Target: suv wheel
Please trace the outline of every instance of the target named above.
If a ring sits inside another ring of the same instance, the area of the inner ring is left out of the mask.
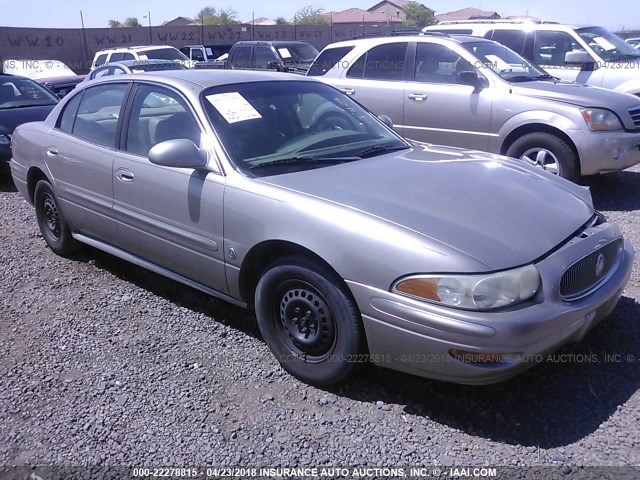
[[[507,150],[506,155],[512,157],[524,160],[533,165],[540,167],[549,172],[555,174],[572,181],[577,181],[579,176],[578,159],[572,148],[562,139],[552,134],[544,132],[537,132],[527,134],[517,139]]]

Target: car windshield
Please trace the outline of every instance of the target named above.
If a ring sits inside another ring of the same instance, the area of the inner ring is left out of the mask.
[[[356,103],[330,86],[320,83],[305,81],[264,81],[211,87],[203,92],[202,101],[209,119],[230,159],[239,170],[252,176],[265,176],[321,167],[349,161],[354,161],[395,150],[410,148],[408,144],[385,126],[375,117]]]
[[[640,60],[640,52],[621,38],[607,30],[601,27],[588,27],[575,30],[579,35],[603,60],[614,62],[619,61]]]
[[[524,81],[551,78],[546,72],[536,65],[525,59],[515,52],[504,46],[493,42],[483,41],[485,42],[466,42],[462,44],[464,48],[475,56],[478,60],[476,63],[479,68],[489,68],[499,75],[504,79],[508,81]]]
[[[145,55],[147,59],[177,60],[180,61],[189,61],[188,57],[178,50],[174,48],[169,47],[165,48],[153,49],[141,52],[140,53]]]
[[[0,109],[5,109],[38,106],[53,105],[57,103],[58,99],[46,89],[30,79],[18,77],[0,77]]]
[[[283,44],[277,44],[276,48],[286,63],[310,63],[315,59],[319,52],[312,45],[304,43],[285,43]]]

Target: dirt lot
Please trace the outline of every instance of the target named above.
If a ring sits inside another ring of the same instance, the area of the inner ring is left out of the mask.
[[[354,382],[328,391],[309,387],[284,373],[261,340],[253,318],[244,311],[87,247],[71,261],[52,254],[39,234],[33,209],[21,198],[7,178],[0,183],[1,250],[0,279],[0,465],[42,464],[87,465],[351,466],[446,465],[555,465],[571,472],[578,465],[639,465],[640,459],[640,276],[637,266],[615,314],[597,327],[584,342],[564,348],[565,358],[597,360],[546,363],[506,383],[484,387],[468,387],[432,381],[371,367]],[[640,167],[591,182],[596,207],[619,225],[640,252]]]

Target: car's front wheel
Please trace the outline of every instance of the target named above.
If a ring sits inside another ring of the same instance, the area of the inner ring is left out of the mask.
[[[339,279],[320,264],[300,258],[290,258],[272,265],[259,280],[255,294],[255,305],[258,324],[263,338],[284,369],[294,376],[310,384],[325,385],[341,382],[355,373],[366,358],[364,353],[366,349],[361,316],[354,302]]]
[[[533,165],[572,181],[577,181],[579,178],[579,173],[578,158],[574,151],[564,140],[553,134],[544,132],[535,132],[524,135],[516,140],[509,148],[506,153],[507,156],[521,159]]]
[[[65,256],[71,253],[77,249],[77,243],[73,237],[59,207],[59,203],[50,183],[44,180],[40,180],[36,186],[34,194],[34,203],[37,221],[44,239],[53,252],[59,255]]]

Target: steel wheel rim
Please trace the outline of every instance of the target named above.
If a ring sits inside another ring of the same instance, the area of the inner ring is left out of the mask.
[[[288,348],[292,353],[310,363],[320,362],[327,359],[333,350],[336,339],[336,326],[332,313],[327,303],[321,294],[309,284],[299,281],[288,281],[281,284],[274,295],[274,313],[277,326],[280,330]]]
[[[554,153],[547,149],[540,147],[535,147],[527,150],[521,155],[520,159],[524,160],[535,166],[539,167],[553,174],[558,175],[560,171],[559,161]]]
[[[60,218],[56,203],[52,196],[46,193],[43,200],[43,217],[45,225],[53,238],[57,240],[60,238],[61,228]]]

